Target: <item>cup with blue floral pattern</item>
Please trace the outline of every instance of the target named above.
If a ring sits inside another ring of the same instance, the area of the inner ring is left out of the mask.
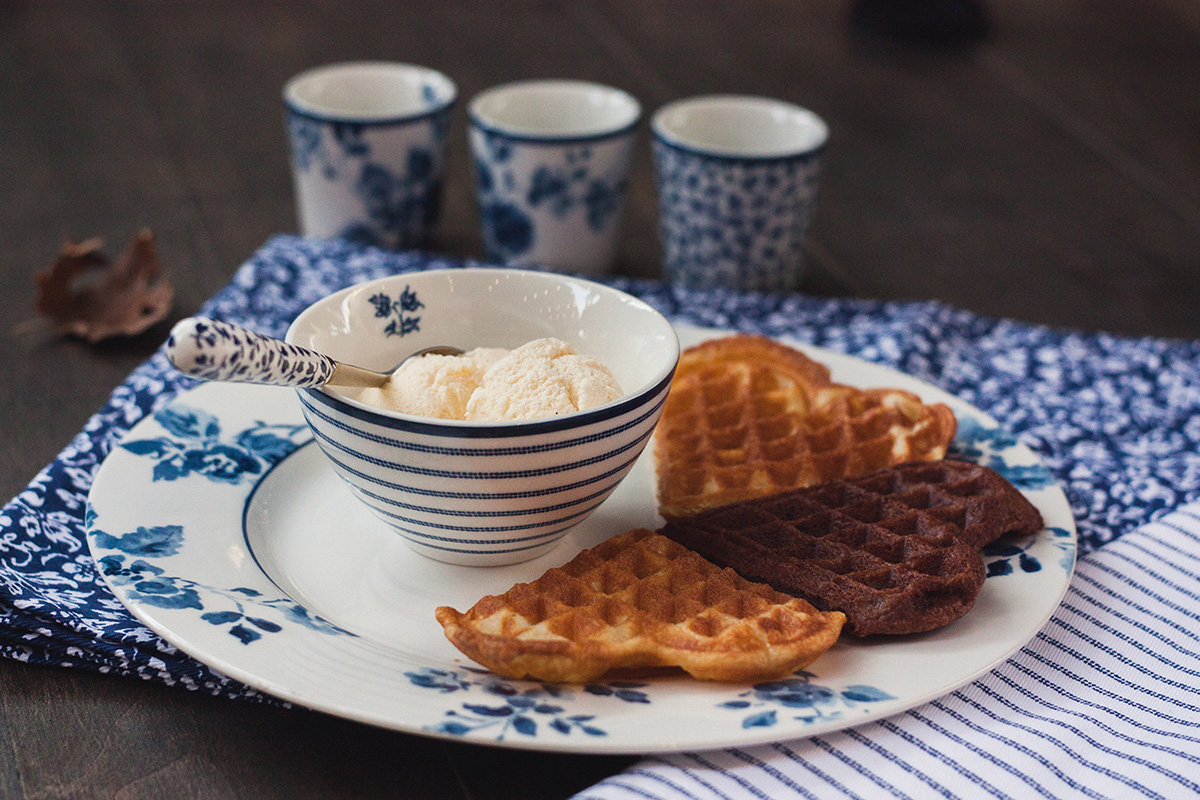
[[[544,267],[585,274],[601,274],[610,270],[615,260],[636,128],[641,115],[641,105],[625,91],[599,84],[570,80],[533,80],[500,85],[478,94],[468,105],[469,130],[484,244],[488,259],[502,263]]]
[[[672,282],[689,288],[726,288],[768,291],[789,291],[799,288],[804,270],[804,241],[816,198],[821,155],[828,137],[828,126],[812,111],[783,101],[744,95],[714,95],[677,100],[656,111],[650,122],[659,197],[660,231],[665,276]]]
[[[283,89],[300,231],[303,235],[322,238],[339,237],[389,248],[409,248],[424,245],[439,217],[447,136],[457,91],[455,84],[440,72],[421,66],[384,62],[349,62],[316,67],[291,78]]]

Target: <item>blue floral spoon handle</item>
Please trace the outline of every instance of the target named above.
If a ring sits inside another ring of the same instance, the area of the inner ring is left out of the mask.
[[[389,373],[379,373],[340,363],[318,352],[259,334],[235,325],[205,318],[185,318],[175,325],[167,341],[166,354],[172,365],[182,373],[201,379],[297,387],[318,387],[328,383],[346,386],[382,386],[389,378]]]

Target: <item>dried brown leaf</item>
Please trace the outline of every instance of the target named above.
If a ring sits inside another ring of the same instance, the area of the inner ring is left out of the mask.
[[[131,243],[119,261],[114,265],[102,250],[102,240],[94,239],[79,243],[67,240],[51,266],[36,275],[38,313],[51,319],[58,333],[82,337],[93,343],[115,336],[139,334],[168,315],[175,292],[157,257],[153,237],[149,230],[142,230]]]

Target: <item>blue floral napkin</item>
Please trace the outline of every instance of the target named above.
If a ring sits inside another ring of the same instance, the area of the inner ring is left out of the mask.
[[[890,365],[939,386],[995,416],[1039,455],[1067,491],[1079,527],[1081,554],[1093,550],[1200,495],[1200,343],[1086,334],[982,317],[933,302],[909,303],[689,291],[654,282],[614,279],[609,282],[647,300],[673,319],[700,325],[789,337]],[[136,369],[61,455],[0,511],[0,654],[16,659],[124,674],[229,696],[263,699],[259,694],[204,667],[167,644],[133,618],[108,590],[88,552],[82,529],[88,489],[103,458],[128,429],[193,383],[172,371],[161,352]],[[200,312],[280,337],[301,309],[328,293],[363,280],[404,271],[460,267],[468,262],[416,253],[391,253],[340,242],[280,237],[270,240]]]

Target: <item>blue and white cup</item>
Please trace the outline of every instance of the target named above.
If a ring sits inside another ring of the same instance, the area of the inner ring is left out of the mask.
[[[442,73],[425,67],[387,62],[352,62],[317,67],[291,78],[283,89],[301,234],[323,238],[340,237],[390,248],[406,248],[423,245],[439,217],[447,136],[457,91],[454,83]]]
[[[640,104],[625,91],[598,84],[571,80],[533,80],[496,86],[475,96],[468,105],[469,135],[474,163],[484,246],[489,259],[507,264],[539,266],[586,274],[606,273],[614,263],[625,201],[635,129],[641,114]]]
[[[660,230],[665,276],[672,282],[687,287],[782,291],[794,290],[800,286],[804,267],[804,241],[816,199],[821,155],[828,137],[828,126],[814,112],[780,100],[740,95],[717,95],[683,99],[664,106],[651,119],[652,144],[659,196]]]

